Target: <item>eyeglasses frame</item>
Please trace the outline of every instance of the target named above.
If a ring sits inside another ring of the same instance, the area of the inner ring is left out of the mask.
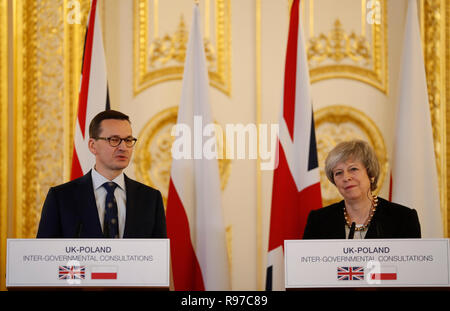
[[[93,139],[98,140],[104,140],[108,142],[111,147],[118,147],[122,142],[123,141],[125,142],[125,146],[126,146],[129,148],[134,147],[137,141],[137,138],[131,136],[124,138],[122,138],[118,136],[112,136],[110,137],[96,137]],[[120,140],[118,144],[117,145],[113,145],[111,142],[112,137],[113,138],[116,138]],[[132,141],[133,142],[131,146],[128,145],[126,140],[130,138],[132,138],[131,142]]]

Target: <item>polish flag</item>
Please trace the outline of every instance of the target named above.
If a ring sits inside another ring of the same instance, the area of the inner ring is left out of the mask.
[[[89,132],[89,126],[90,122],[96,114],[109,108],[109,99],[107,85],[106,65],[104,51],[100,22],[96,8],[97,6],[97,0],[93,0],[92,3],[86,32],[81,81],[78,106],[78,113],[76,122],[71,173],[70,179],[72,180],[84,175],[93,167],[95,160],[88,148]]]
[[[382,266],[378,271],[370,274],[370,280],[397,280],[397,270],[395,266]]]
[[[310,92],[310,81],[305,46],[301,27],[299,21],[299,0],[294,0],[291,11],[286,57],[284,83],[284,93],[280,123],[278,150],[279,165],[274,172],[267,267],[266,290],[284,290],[284,239],[301,239],[303,234],[309,212],[322,207],[320,181],[313,115]]]
[[[180,157],[180,151],[173,147],[181,137],[176,137],[172,149],[172,163],[166,214],[167,222],[167,232],[170,239],[172,270],[175,290],[230,290],[228,261],[225,236],[225,228],[221,203],[221,192],[217,157],[212,157],[202,154],[203,146],[198,146],[195,142],[202,141],[202,135],[205,131],[206,127],[198,133],[194,130],[194,125],[201,119],[201,124],[209,126],[214,124],[208,97],[208,91],[209,83],[202,35],[200,29],[200,22],[198,5],[194,5],[192,26],[190,32],[184,70],[182,93],[178,113],[177,125],[172,129],[172,133],[177,132],[177,128],[190,131],[189,142],[196,156],[189,155]],[[212,133],[211,137],[205,142],[205,146],[209,144],[208,150],[217,150],[215,134]]]
[[[118,270],[116,266],[95,266],[91,268],[91,279],[94,280],[104,280],[109,279],[107,280],[117,279],[117,272]]]
[[[443,238],[443,223],[441,215],[441,207],[432,129],[425,70],[420,35],[420,29],[417,12],[417,4],[416,0],[409,0],[404,38],[401,68],[399,83],[399,100],[397,109],[396,130],[391,181],[392,201],[417,210],[421,226],[422,238]]]

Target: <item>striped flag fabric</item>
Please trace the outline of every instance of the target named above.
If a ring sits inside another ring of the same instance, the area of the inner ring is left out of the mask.
[[[417,12],[417,4],[415,0],[409,0],[404,36],[403,49],[399,86],[399,95],[396,120],[396,130],[391,181],[392,201],[417,210],[421,226],[422,238],[443,238],[443,225],[440,207],[439,187],[434,149],[433,137],[423,54],[421,45],[420,30]]]
[[[91,269],[91,279],[96,280],[113,280],[117,279],[118,270],[118,266],[93,266]]]
[[[58,271],[60,281],[61,280],[74,280],[78,279],[83,280],[85,279],[86,270],[86,266],[70,266],[62,265],[64,266],[59,266]]]
[[[299,21],[299,0],[294,0],[291,10],[285,66],[284,87],[284,92],[280,122],[280,129],[278,145],[278,156],[279,166],[274,170],[267,266],[266,281],[266,290],[284,290],[284,239],[302,239],[303,233],[309,212],[322,207],[318,161],[313,114],[311,102],[309,73],[303,36]]]
[[[370,280],[380,280],[378,281],[385,280],[397,280],[397,267],[395,266],[381,266],[375,271],[370,273]]]
[[[95,160],[88,148],[89,132],[89,124],[95,115],[102,111],[109,109],[109,99],[107,85],[106,65],[100,21],[98,17],[97,9],[97,0],[92,0],[91,6],[85,38],[81,82],[79,94],[78,111],[75,129],[71,174],[70,179],[72,180],[84,175],[93,167]]]
[[[198,154],[194,156],[180,157],[172,146],[172,163],[166,214],[167,224],[167,231],[170,242],[173,283],[175,290],[230,290],[229,270],[225,236],[225,228],[221,203],[221,192],[217,157],[205,157]],[[202,138],[194,135],[201,135],[204,131],[203,127],[198,134],[194,130],[194,123],[200,120],[203,125],[214,125],[208,97],[208,91],[209,83],[203,41],[200,29],[199,7],[196,3],[193,10],[193,19],[189,37],[184,70],[181,99],[178,111],[177,125],[190,130],[189,143]],[[213,139],[208,139],[209,143],[216,144],[215,135]],[[196,145],[191,143],[192,150],[196,149]],[[210,148],[217,151],[217,146]]]

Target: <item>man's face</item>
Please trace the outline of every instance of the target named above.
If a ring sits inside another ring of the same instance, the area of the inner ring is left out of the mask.
[[[112,147],[107,140],[90,138],[89,143],[89,149],[96,157],[96,170],[104,176],[108,178],[113,179],[123,171],[128,165],[132,155],[133,147],[127,147],[123,140],[117,147]],[[102,121],[100,125],[100,132],[99,137],[108,138],[114,136],[122,138],[132,137],[132,131],[130,123],[126,120],[107,119]]]

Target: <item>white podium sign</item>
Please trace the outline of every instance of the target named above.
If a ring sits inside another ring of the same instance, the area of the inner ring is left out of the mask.
[[[6,284],[7,288],[20,287],[169,287],[169,239],[7,239],[7,255]]]
[[[450,287],[449,260],[449,239],[412,239],[372,240],[285,240],[285,288],[344,287]]]

